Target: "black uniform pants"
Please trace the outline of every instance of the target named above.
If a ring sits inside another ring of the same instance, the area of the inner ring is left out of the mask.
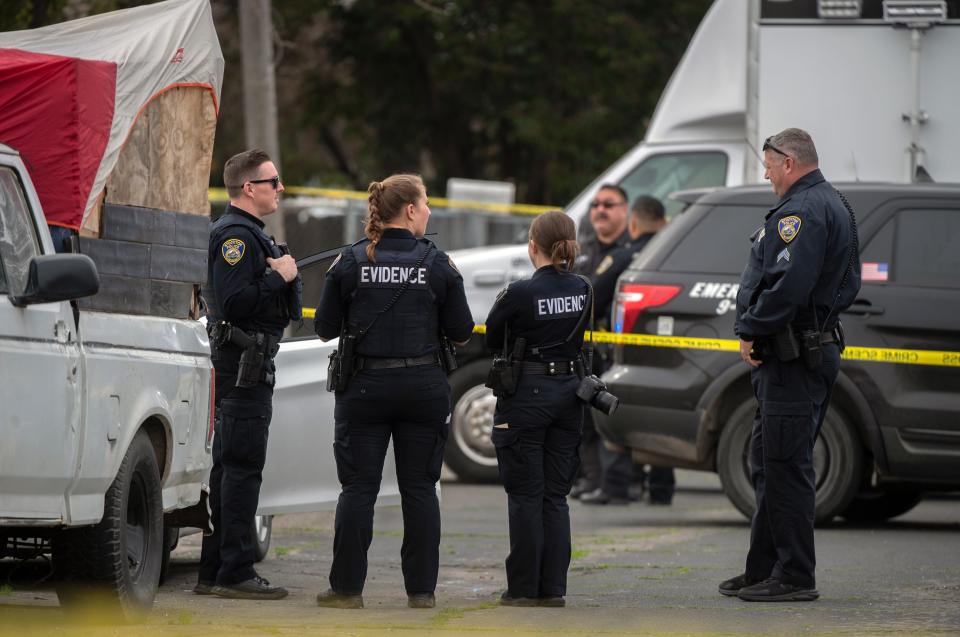
[[[264,383],[248,388],[235,387],[239,352],[225,351],[216,362],[216,402],[215,433],[212,450],[213,466],[211,470],[209,500],[214,533],[203,538],[199,576],[200,583],[232,585],[256,576],[254,568],[256,540],[253,529],[265,461],[269,426],[272,414],[272,387]]]
[[[567,575],[571,554],[571,535],[567,497],[580,462],[578,448],[580,444],[584,407],[574,395],[580,379],[576,376],[522,375],[515,395],[498,399],[492,435],[497,454],[500,477],[508,498],[510,553],[506,560],[508,590],[512,596],[533,598],[565,595]]]
[[[449,431],[450,391],[445,374],[438,365],[409,368],[360,371],[350,382],[347,389],[336,396],[334,453],[342,489],[336,511],[333,559],[329,579],[331,589],[342,594],[362,593],[367,573],[367,552],[372,540],[374,508],[380,486],[385,455],[392,436],[404,525],[401,560],[407,594],[434,592],[438,576],[441,527],[439,503],[435,487],[440,477],[445,445]]]
[[[822,345],[823,363],[817,371],[808,371],[801,359],[783,363],[772,356],[753,370],[751,378],[758,404],[752,432],[750,452],[751,475],[756,494],[757,508],[752,520],[750,546],[746,562],[746,575],[756,579],[771,577],[795,586],[815,587],[814,515],[815,511],[816,481],[812,458],[815,439],[826,413],[832,387],[839,369],[839,351],[835,344]]]
[[[651,464],[646,479],[648,492],[651,502],[666,504],[670,504],[674,495],[675,489],[675,473],[673,467],[652,466]]]

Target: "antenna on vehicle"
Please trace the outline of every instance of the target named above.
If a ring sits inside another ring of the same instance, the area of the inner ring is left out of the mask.
[[[851,158],[853,166],[854,177],[854,181],[858,182],[860,181],[858,171],[856,159],[854,151],[851,148],[850,152],[851,154]]]

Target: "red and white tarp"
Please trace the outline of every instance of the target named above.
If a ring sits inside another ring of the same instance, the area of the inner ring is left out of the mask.
[[[85,18],[33,30],[0,33],[0,141],[21,152],[36,187],[49,223],[77,229],[93,209],[136,119],[153,98],[174,87],[197,86],[208,89],[216,109],[219,104],[224,62],[214,26],[208,0],[168,0],[158,3]]]

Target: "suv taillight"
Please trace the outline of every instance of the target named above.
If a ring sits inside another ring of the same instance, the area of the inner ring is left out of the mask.
[[[680,292],[681,287],[672,285],[658,285],[623,283],[616,297],[614,311],[614,331],[618,333],[631,333],[640,313],[647,309],[665,304]]]
[[[215,370],[211,367],[210,374],[210,384],[208,418],[208,428],[205,446],[208,452],[212,450],[214,434],[215,410]]]

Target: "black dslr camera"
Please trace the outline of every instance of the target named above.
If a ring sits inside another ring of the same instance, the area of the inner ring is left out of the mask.
[[[576,395],[580,400],[608,416],[613,414],[617,409],[619,401],[617,397],[607,391],[607,387],[603,381],[595,375],[591,374],[583,377],[576,391]]]

